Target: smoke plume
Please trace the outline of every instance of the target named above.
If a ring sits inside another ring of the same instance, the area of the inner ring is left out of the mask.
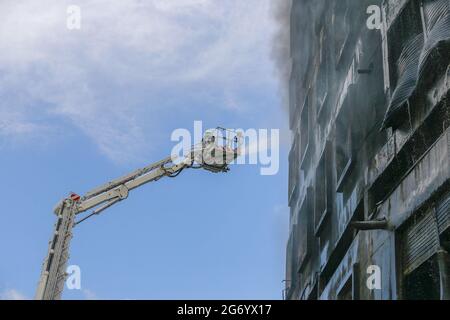
[[[273,41],[271,56],[275,64],[276,72],[279,79],[279,89],[282,96],[284,109],[288,111],[289,95],[289,81],[291,70],[290,43],[290,12],[292,4],[292,0],[277,0],[272,3],[272,8],[273,16],[277,26]]]

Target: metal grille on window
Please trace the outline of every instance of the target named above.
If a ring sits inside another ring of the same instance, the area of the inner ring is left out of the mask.
[[[438,230],[434,213],[434,210],[429,210],[425,215],[416,218],[407,229],[404,236],[405,246],[403,260],[404,274],[406,275],[410,273],[434,255],[438,251],[440,247]]]
[[[397,66],[399,78],[397,86],[392,95],[390,103],[383,122],[383,129],[391,126],[394,118],[398,116],[404,105],[413,93],[417,85],[418,77],[417,67],[420,59],[421,49],[423,46],[423,34],[419,34],[406,43],[404,48],[397,63]]]
[[[423,6],[424,18],[426,26],[426,40],[420,57],[419,68],[419,77],[421,78],[423,73],[426,69],[426,65],[430,62],[430,58],[435,48],[436,48],[441,44],[450,41],[450,0],[429,0],[424,2]]]
[[[444,196],[441,201],[437,203],[436,210],[436,216],[438,224],[439,232],[440,233],[442,233],[447,230],[450,226],[450,192],[445,195]]]
[[[397,64],[399,79],[398,83],[392,95],[391,100],[382,127],[386,128],[391,126],[395,123],[395,119],[403,114],[403,107],[408,100],[413,94],[422,76],[428,69],[428,65],[439,63],[440,59],[431,59],[435,54],[446,60],[450,59],[450,53],[448,47],[438,50],[443,45],[450,45],[450,0],[428,0],[423,2],[423,16],[425,27],[424,34],[419,34],[411,39],[405,46],[401,54]]]

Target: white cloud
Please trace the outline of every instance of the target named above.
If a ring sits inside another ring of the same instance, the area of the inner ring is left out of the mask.
[[[235,112],[247,105],[239,101],[240,92],[245,88],[257,89],[272,82],[273,74],[269,62],[272,23],[268,0],[232,0],[220,2],[211,0],[155,0],[151,1],[129,0],[111,2],[106,0],[90,1],[86,0],[70,1],[61,0],[21,1],[5,0],[0,3],[0,94],[3,98],[0,102],[0,138],[18,134],[31,135],[44,128],[57,125],[66,128],[68,124],[91,139],[107,157],[120,163],[139,157],[143,149],[148,148],[147,138],[159,130],[158,113],[168,105],[174,108],[173,115],[183,106],[173,102],[174,95],[186,100],[190,95],[212,93],[216,108]],[[78,4],[81,9],[81,30],[66,29],[67,5]]]
[[[14,116],[12,117],[5,113],[6,114],[2,114],[2,119],[0,119],[0,134],[8,136],[14,136],[27,134],[31,134],[40,128],[39,126],[33,123],[25,121],[21,121],[20,119],[15,119]]]
[[[0,300],[27,300],[28,298],[17,290],[15,289],[8,289],[1,292],[0,293]]]

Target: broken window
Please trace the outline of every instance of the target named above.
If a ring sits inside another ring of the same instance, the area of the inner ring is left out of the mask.
[[[341,122],[337,123],[336,138],[336,168],[338,180],[337,191],[342,192],[343,187],[343,183],[348,171],[349,171],[352,160],[352,155],[351,151],[352,141],[351,126],[345,126],[345,124]]]
[[[353,159],[353,135],[352,128],[353,120],[352,122],[353,115],[352,108],[357,107],[352,104],[353,90],[349,89],[354,86],[352,84],[348,90],[347,96],[344,101],[336,119],[336,136],[335,145],[336,165],[337,187],[337,192],[342,192],[345,179],[350,171]]]
[[[305,198],[302,204],[298,213],[297,231],[298,247],[298,267],[300,272],[311,255],[313,243],[312,220],[313,216],[311,200],[311,188],[308,188]]]
[[[403,234],[400,255],[402,257],[404,298],[409,299],[431,300],[443,299],[447,299],[449,295],[450,289],[448,281],[450,274],[450,259],[448,253],[450,249],[449,242],[450,234],[449,230],[450,220],[450,193],[446,193],[441,196],[434,206],[430,208],[424,213],[416,213],[407,223]]]
[[[298,76],[298,64],[294,62],[293,64],[289,86],[289,109],[290,129],[294,129],[297,126],[300,109],[302,105],[303,100],[301,94],[302,94],[301,85]]]
[[[325,104],[328,94],[329,65],[329,61],[328,50],[329,46],[325,26],[323,26],[320,33],[320,48],[319,65],[319,69],[316,82],[316,95],[318,108],[317,109],[317,113],[320,114]]]
[[[403,236],[403,248],[402,252],[403,256],[403,265],[404,273],[408,274],[413,271],[437,252],[440,246],[437,225],[435,221],[434,210],[429,209],[425,214],[416,214],[408,224]]]
[[[296,199],[297,190],[298,192],[299,178],[299,145],[300,141],[299,140],[300,136],[298,132],[295,135],[293,145],[289,155],[289,202],[291,205],[292,199]]]
[[[401,238],[401,247],[400,254],[402,262],[403,282],[403,294],[406,299],[431,299],[435,300],[440,298],[440,277],[438,261],[438,253],[441,247],[440,242],[438,226],[436,219],[434,208],[430,208],[424,212],[418,212],[407,222]]]
[[[310,100],[309,93],[306,97],[304,105],[302,109],[301,115],[300,118],[300,162],[302,163],[307,152],[309,145],[309,134],[310,130],[309,125],[309,116]]]
[[[348,279],[344,286],[342,288],[338,295],[338,300],[353,300],[352,293],[352,284],[351,279],[352,278]]]
[[[324,223],[327,215],[330,211],[330,202],[331,204],[330,195],[331,195],[330,188],[331,182],[329,169],[331,161],[330,156],[330,144],[331,143],[327,142],[320,160],[318,166],[316,170],[315,185],[315,217],[314,221],[315,231],[316,235],[320,231],[322,223]]]
[[[420,266],[411,273],[405,277],[404,282],[404,298],[407,300],[440,300],[440,294],[439,271],[437,262],[435,256],[425,261],[421,266]]]
[[[285,293],[288,300],[292,295],[292,291],[295,287],[298,279],[298,275],[297,271],[298,269],[297,264],[298,262],[296,258],[297,248],[297,224],[292,224],[292,230],[293,230],[290,234],[287,246],[286,257],[286,277],[285,283],[286,281]]]
[[[342,283],[342,285],[338,288],[337,293],[337,300],[358,300],[359,298],[359,287],[358,274],[359,270],[358,268],[358,264],[354,264],[351,270],[351,271],[347,277]]]
[[[293,71],[289,83],[289,108],[290,128],[292,129],[294,125],[295,114],[297,106],[297,99],[296,101],[297,93],[297,88],[296,90],[297,84],[296,78]]]

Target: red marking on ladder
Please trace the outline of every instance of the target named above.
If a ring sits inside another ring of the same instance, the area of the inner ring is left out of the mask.
[[[73,192],[70,196],[70,197],[73,201],[77,201],[80,200],[81,197],[78,195],[74,193]]]

